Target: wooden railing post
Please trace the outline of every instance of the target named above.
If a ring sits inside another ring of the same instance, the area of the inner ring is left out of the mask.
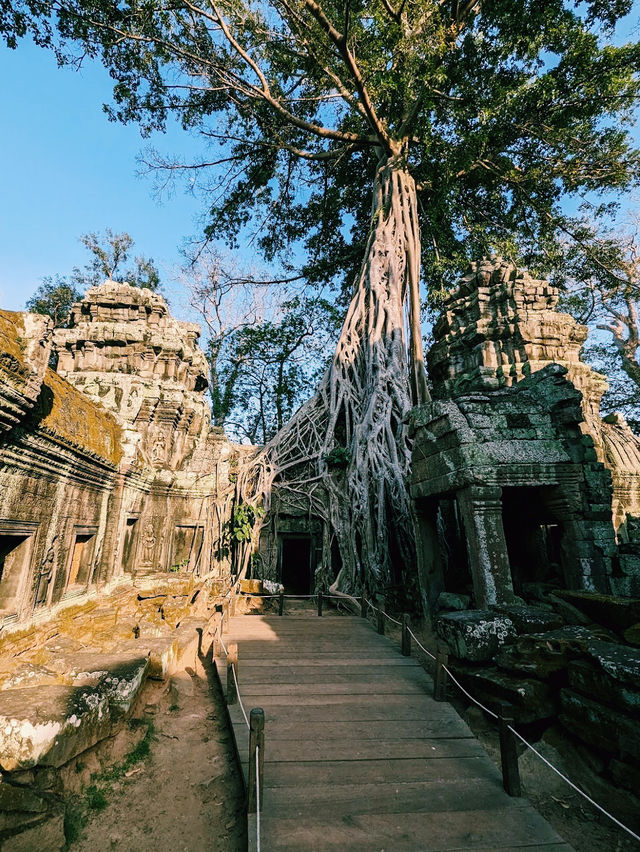
[[[503,782],[503,787],[509,796],[516,797],[521,797],[521,788],[516,743],[516,738],[510,727],[514,720],[510,705],[506,702],[499,702],[499,728],[501,759]]]
[[[227,705],[235,704],[238,699],[236,683],[238,676],[238,648],[237,643],[229,643],[227,647]],[[234,667],[235,669],[235,678],[234,675]]]
[[[376,595],[377,607],[377,631],[379,635],[384,635],[385,631],[385,627],[384,612],[385,601],[384,596],[380,595]]]
[[[224,633],[229,627],[229,600],[225,599],[223,603],[222,614],[222,628],[221,632]]]
[[[410,617],[406,612],[402,616],[402,627],[401,650],[402,655],[406,657],[411,656],[411,638],[409,630]]]
[[[445,667],[448,663],[448,647],[438,644],[436,654],[436,662],[434,682],[434,699],[437,701],[446,701],[446,689],[447,679]]]
[[[320,618],[323,613],[323,592],[321,587],[317,594],[317,613]]]
[[[367,614],[367,606],[366,595],[363,589],[360,600],[360,614],[361,618],[366,618]]]
[[[262,808],[263,791],[264,787],[263,781],[264,757],[264,728],[265,720],[263,708],[253,708],[250,712],[249,762],[248,767],[248,794],[247,809],[248,813],[256,813],[258,808]],[[258,752],[258,772],[256,776],[256,748]],[[257,791],[258,786],[260,795],[258,802]]]

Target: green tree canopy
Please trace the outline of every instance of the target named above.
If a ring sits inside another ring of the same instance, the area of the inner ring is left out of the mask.
[[[66,279],[57,275],[53,277],[49,276],[44,278],[32,297],[26,303],[26,310],[35,313],[50,317],[55,328],[66,326],[69,317],[72,305],[82,297],[81,291],[72,283],[68,283]]]
[[[81,236],[80,240],[90,254],[90,261],[83,267],[74,267],[71,277],[74,283],[83,288],[100,285],[107,279],[128,283],[133,286],[155,290],[160,290],[160,276],[153,260],[140,256],[134,258],[133,262],[127,265],[135,241],[127,232],[117,233],[106,227],[104,234],[90,233]]]
[[[197,164],[156,158],[154,163],[180,173],[188,169],[210,189],[218,189],[209,208],[208,234],[233,239],[253,219],[260,245],[269,259],[299,240],[306,248],[305,274],[313,281],[337,278],[350,284],[361,260],[369,225],[368,198],[380,153],[400,152],[417,183],[426,281],[436,289],[469,260],[495,250],[544,274],[555,266],[567,238],[589,245],[576,217],[563,212],[562,199],[590,194],[596,217],[598,193],[626,188],[638,180],[638,156],[628,134],[639,92],[640,47],[635,42],[616,47],[608,38],[618,20],[630,11],[632,0],[592,0],[578,5],[560,0],[417,0],[393,3],[389,0],[283,0],[157,3],[131,0],[116,4],[93,0],[21,0],[4,7],[0,27],[11,47],[25,32],[56,48],[62,61],[72,61],[75,51],[100,57],[116,81],[110,116],[139,123],[145,131],[164,127],[171,112],[214,145]]]

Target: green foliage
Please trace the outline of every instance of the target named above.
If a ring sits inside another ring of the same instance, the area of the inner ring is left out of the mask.
[[[17,0],[0,16],[0,30],[11,47],[26,33],[56,50],[61,61],[72,62],[84,54],[99,57],[117,81],[108,114],[116,120],[139,123],[143,133],[164,128],[171,114],[177,116],[185,129],[199,132],[210,146],[196,162],[148,155],[149,166],[187,176],[194,190],[215,191],[215,203],[208,202],[207,236],[226,239],[232,247],[252,228],[254,241],[269,261],[278,257],[292,269],[295,246],[303,247],[306,259],[302,272],[311,283],[342,282],[347,290],[361,261],[369,223],[369,194],[379,156],[396,157],[416,177],[425,277],[435,298],[468,261],[496,251],[543,274],[562,263],[566,240],[587,252],[591,241],[580,214],[568,214],[564,201],[624,191],[639,179],[639,158],[628,132],[639,95],[640,48],[636,42],[617,44],[614,27],[631,10],[631,1],[490,0],[462,3],[416,0],[412,3],[319,1],[225,0],[202,9],[192,4],[101,0]],[[601,216],[603,208],[592,201],[592,215]]]
[[[102,284],[105,279],[128,283],[133,286],[157,291],[160,287],[160,277],[153,260],[141,256],[135,257],[132,264],[127,265],[134,240],[127,232],[117,233],[108,228],[103,233],[89,233],[81,236],[80,240],[90,254],[90,260],[83,268],[75,267],[72,274],[72,281],[85,288]]]
[[[332,449],[325,457],[326,462],[329,469],[344,469],[348,467],[351,459],[351,454],[347,448],[342,446],[337,446]]]
[[[26,310],[42,315],[50,317],[55,328],[65,327],[68,322],[72,305],[82,297],[80,290],[72,283],[68,283],[66,279],[57,275],[53,277],[45,277],[33,296],[26,303]]]
[[[254,527],[258,520],[264,516],[264,509],[261,507],[255,507],[249,504],[244,503],[235,505],[229,523],[229,537],[232,542],[236,543],[247,542],[251,540]]]
[[[91,776],[91,782],[82,795],[72,797],[67,803],[65,808],[64,827],[65,838],[68,845],[74,843],[80,836],[87,822],[90,811],[102,811],[107,807],[108,803],[107,795],[112,784],[120,779],[135,765],[149,756],[150,752],[150,745],[155,733],[155,726],[151,720],[143,719],[132,719],[128,722],[130,729],[143,726],[146,728],[144,736],[131,751],[127,754],[122,762],[113,766],[101,773],[96,773]]]
[[[100,811],[105,809],[108,803],[103,791],[99,789],[94,785],[90,785],[87,789],[86,794],[86,799],[87,807],[91,810]]]

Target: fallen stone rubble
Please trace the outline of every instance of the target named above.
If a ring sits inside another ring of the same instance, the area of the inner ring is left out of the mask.
[[[450,651],[449,669],[475,699],[495,711],[503,703],[521,730],[544,742],[546,733],[550,731],[555,749],[561,743],[574,759],[564,762],[579,775],[578,783],[597,800],[624,816],[631,828],[640,829],[640,800],[638,796],[638,767],[640,760],[640,646],[629,643],[630,627],[637,628],[640,600],[582,591],[553,590],[541,595],[534,606],[498,606],[488,610],[460,610],[441,613],[435,621],[436,631]],[[606,783],[618,787],[611,793]],[[445,597],[442,604],[452,603]]]
[[[91,750],[118,733],[127,720],[148,679],[166,680],[187,666],[194,666],[198,655],[210,654],[214,635],[220,630],[226,591],[220,579],[164,575],[144,576],[117,588],[110,596],[66,608],[46,623],[36,623],[5,636],[0,646],[0,845],[3,850],[60,849],[64,843],[65,794],[69,792],[74,765]]]

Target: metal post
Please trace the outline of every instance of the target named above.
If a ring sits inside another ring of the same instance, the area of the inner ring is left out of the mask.
[[[278,614],[279,616],[283,616],[284,606],[284,592],[280,590],[279,597],[279,609]]]
[[[521,797],[521,787],[515,736],[509,727],[514,721],[510,705],[506,702],[499,702],[499,728],[501,759],[503,782],[503,787],[509,796],[516,797]]]
[[[360,600],[360,614],[361,618],[366,618],[367,614],[367,606],[366,597],[363,589]]]
[[[323,594],[322,589],[319,589],[317,596],[317,613],[320,618],[323,613]]]
[[[401,651],[403,656],[407,657],[411,656],[411,639],[409,631],[410,616],[405,612],[402,616],[402,628]]]
[[[436,663],[434,683],[434,699],[437,701],[446,701],[446,693],[447,677],[445,667],[448,663],[448,647],[443,645],[438,645],[436,653]]]
[[[238,699],[236,684],[236,680],[238,676],[238,648],[237,643],[229,643],[227,647],[227,705],[235,704]],[[235,669],[235,679],[234,676],[234,667]]]
[[[377,602],[377,631],[379,635],[384,635],[385,631],[384,608],[385,602],[384,596],[378,594],[376,598]]]
[[[250,712],[249,762],[248,767],[248,794],[247,809],[248,813],[256,813],[258,807],[262,808],[263,791],[264,787],[263,779],[264,759],[264,728],[265,720],[263,708],[253,708]],[[256,789],[256,749],[258,749],[258,775],[260,795],[260,803],[257,802]]]

